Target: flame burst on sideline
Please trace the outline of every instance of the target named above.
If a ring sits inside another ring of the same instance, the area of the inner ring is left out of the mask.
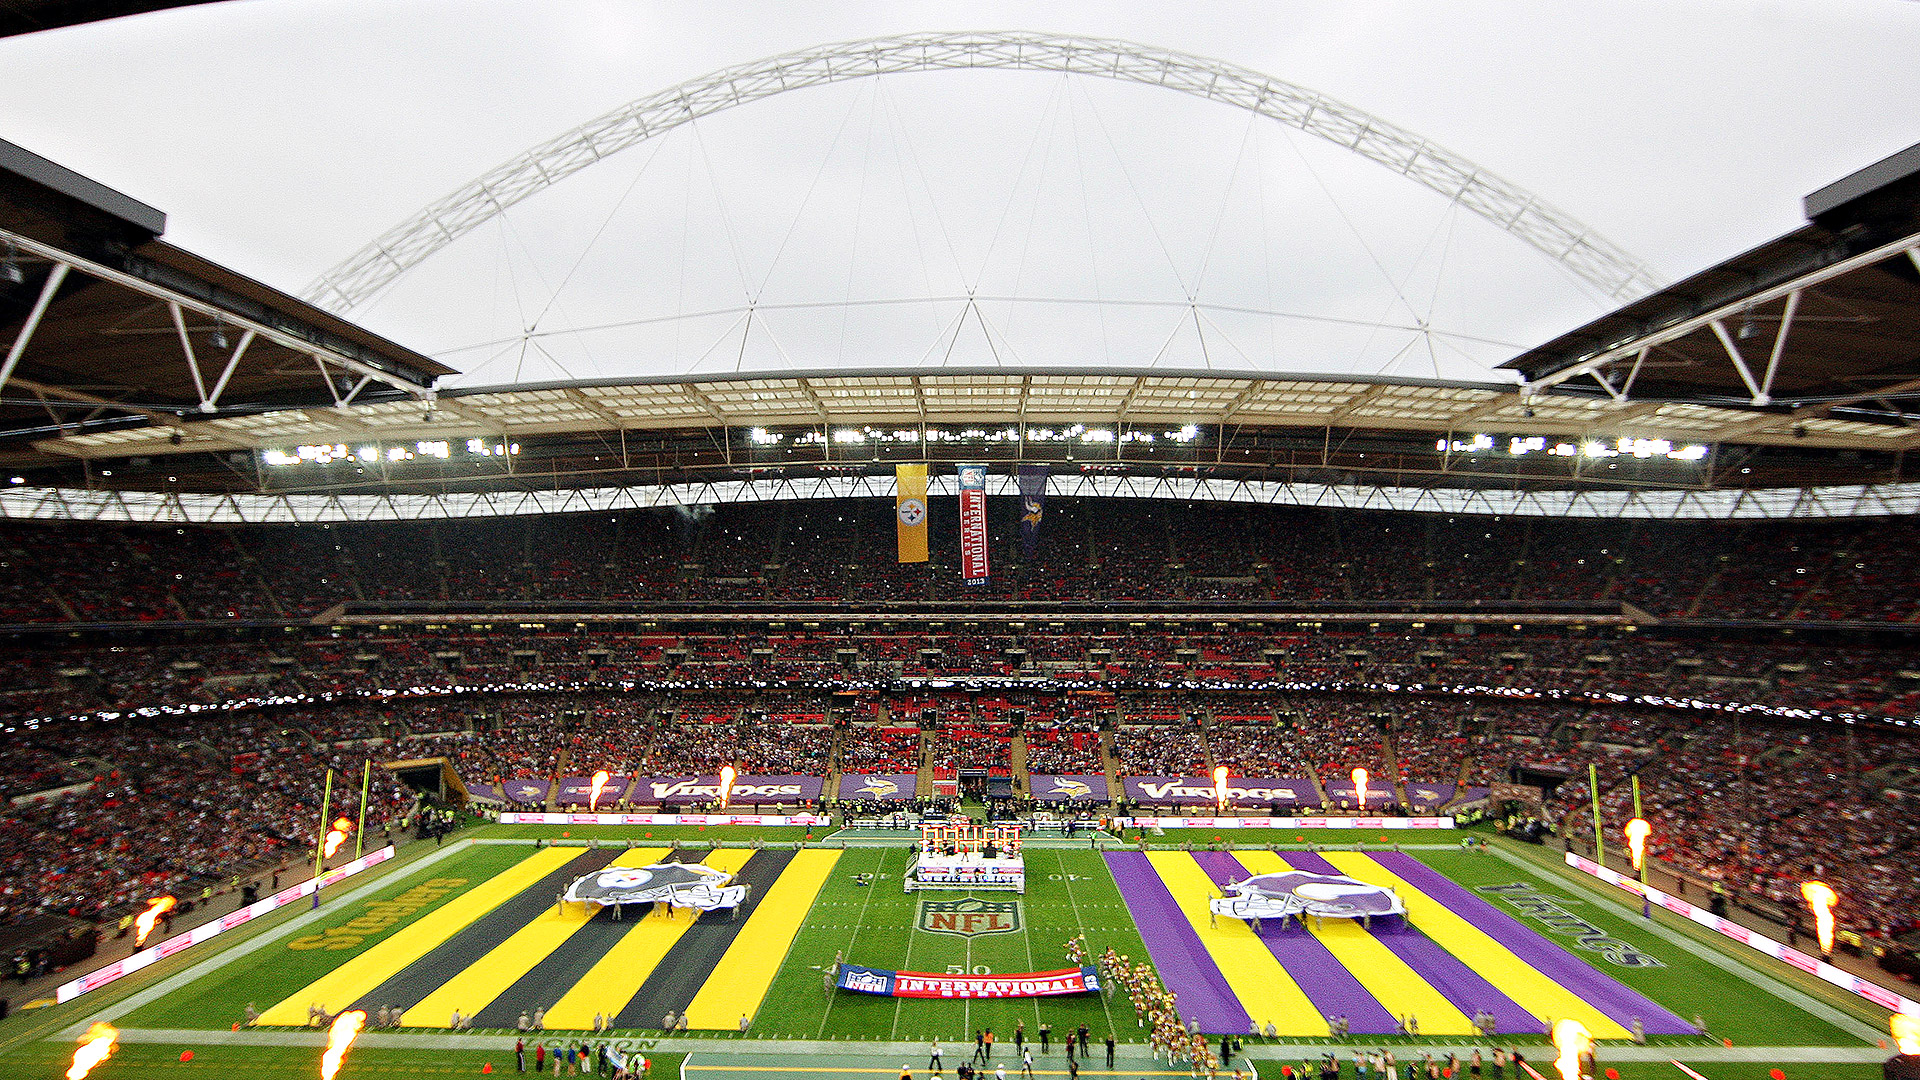
[[[117,1029],[103,1022],[95,1022],[89,1028],[74,1056],[73,1063],[65,1074],[68,1080],[81,1080],[96,1066],[105,1060],[117,1046]]]
[[[1641,869],[1643,865],[1645,842],[1651,831],[1650,823],[1641,818],[1634,818],[1625,824],[1624,831],[1631,854],[1632,865],[1635,870]]]
[[[1229,776],[1229,770],[1225,765],[1214,768],[1212,775],[1215,786],[1216,802],[1223,814],[1227,803],[1227,784]]]
[[[1817,936],[1823,954],[1831,954],[1833,945],[1834,923],[1833,909],[1837,901],[1837,894],[1828,884],[1818,881],[1809,881],[1801,884],[1801,893],[1814,916]]]
[[[1896,1013],[1891,1016],[1889,1022],[1890,1032],[1900,1053],[1908,1055],[1920,1055],[1920,1016],[1903,1013]]]
[[[352,830],[353,824],[349,819],[342,817],[335,820],[332,827],[326,835],[323,847],[325,857],[332,857],[342,844]]]
[[[723,810],[730,805],[731,792],[737,775],[735,768],[730,764],[720,768],[720,804]]]
[[[1351,774],[1355,785],[1358,801],[1358,809],[1365,811],[1367,798],[1367,782],[1369,778],[1368,772],[1363,768],[1355,768]]]
[[[589,807],[590,812],[597,808],[597,802],[610,778],[610,773],[605,770],[599,770],[592,775],[592,786],[590,794]]]
[[[1593,1043],[1590,1031],[1577,1020],[1565,1017],[1554,1024],[1552,1036],[1553,1042],[1559,1052],[1553,1064],[1563,1080],[1580,1080],[1581,1059],[1592,1050]]]
[[[329,1032],[328,1045],[321,1062],[321,1080],[332,1080],[339,1069],[346,1053],[359,1032],[364,1026],[367,1017],[365,1011],[355,1010],[341,1014],[334,1022]]]
[[[136,948],[143,946],[160,917],[174,908],[177,902],[173,896],[164,896],[149,900],[149,907],[138,916],[135,922],[137,931]]]

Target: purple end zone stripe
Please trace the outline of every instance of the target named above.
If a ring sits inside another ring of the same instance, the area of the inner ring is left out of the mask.
[[[1128,851],[1107,852],[1104,857],[1162,980],[1177,995],[1180,1014],[1189,1021],[1198,1020],[1204,1033],[1238,1035],[1247,1031],[1250,1019],[1189,922],[1144,853]]]
[[[1353,1034],[1397,1034],[1398,1022],[1327,947],[1297,920],[1285,931],[1274,920],[1263,924],[1258,936],[1323,1017],[1346,1016]],[[1253,876],[1237,859],[1225,852],[1195,852],[1192,857],[1218,886]]]
[[[1428,896],[1476,926],[1522,960],[1621,1025],[1628,1026],[1638,1016],[1648,1034],[1697,1034],[1693,1026],[1638,992],[1599,971],[1536,932],[1492,904],[1403,852],[1370,853],[1370,857]]]
[[[1543,1020],[1526,1010],[1463,962],[1402,919],[1389,917],[1375,920],[1369,933],[1469,1018],[1484,1008],[1495,1016],[1498,1033],[1536,1033],[1546,1030]],[[1283,857],[1288,864],[1299,870],[1345,876],[1343,871],[1316,853],[1289,850]]]

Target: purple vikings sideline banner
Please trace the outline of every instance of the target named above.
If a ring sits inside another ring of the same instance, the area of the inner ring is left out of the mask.
[[[1366,805],[1376,807],[1397,803],[1397,796],[1391,787],[1383,782],[1377,782],[1377,778],[1369,778],[1367,786]],[[1358,791],[1352,780],[1332,782],[1324,786],[1329,799],[1354,804],[1358,798]]]
[[[1452,800],[1456,791],[1456,784],[1424,784],[1408,783],[1406,786],[1407,800],[1411,808],[1415,811],[1438,809]]]
[[[736,776],[730,798],[730,804],[786,803],[810,802],[820,797],[824,787],[824,777],[793,775]],[[627,802],[638,804],[718,802],[720,795],[720,778],[716,775],[636,778],[627,794]]]
[[[1210,777],[1131,776],[1122,778],[1125,797],[1140,803],[1165,805],[1212,805],[1216,803],[1216,788]],[[1318,800],[1311,780],[1306,778],[1260,779],[1228,777],[1228,798],[1230,803],[1265,804],[1276,802],[1300,805],[1317,805]]]
[[[506,780],[501,783],[501,790],[504,797],[509,803],[534,804],[545,804],[551,782],[544,779],[533,779],[521,778]]]
[[[1109,799],[1109,787],[1105,775],[1066,775],[1032,774],[1030,791],[1033,799],[1039,802],[1071,801],[1089,799],[1103,801]]]
[[[916,774],[843,774],[839,790],[838,798],[844,801],[867,800],[871,801],[905,799],[913,799],[917,780]]]
[[[556,805],[562,807],[587,807],[592,799],[592,777],[566,777],[561,779],[554,795]],[[594,806],[603,807],[619,803],[633,777],[623,775],[610,776]]]
[[[1018,484],[1021,501],[1020,534],[1024,558],[1032,559],[1036,552],[1044,509],[1048,478],[1048,467],[1043,464],[1019,465],[1018,472]]]

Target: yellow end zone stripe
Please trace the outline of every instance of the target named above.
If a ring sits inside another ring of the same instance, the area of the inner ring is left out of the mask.
[[[1395,1017],[1415,1016],[1422,1033],[1433,1035],[1461,1035],[1475,1033],[1471,1020],[1403,960],[1373,936],[1356,919],[1301,919],[1315,937]],[[1253,875],[1293,870],[1278,854],[1265,851],[1236,852],[1236,857]]]
[[[672,947],[694,924],[699,913],[690,911],[667,912],[665,905],[655,905],[653,911],[636,923],[544,1016],[548,1029],[590,1030],[595,1013],[613,1018],[626,1006]],[[723,849],[712,852],[703,862],[709,867],[737,874],[754,852],[746,849]]]
[[[686,1010],[685,1021],[689,1029],[738,1030],[739,1017],[756,1013],[840,854],[838,850],[807,849],[799,851],[757,905],[752,916],[714,968]]]
[[[488,912],[580,854],[580,849],[550,848],[539,851],[429,913],[265,1011],[257,1023],[269,1026],[304,1026],[308,1021],[307,1008],[316,1002],[333,1014],[354,1002]]]
[[[478,1013],[586,924],[598,908],[583,904],[554,904],[465,969],[445,982],[404,1013],[403,1027],[445,1028],[454,1008],[469,1016]],[[666,854],[666,849],[631,849],[614,858],[605,868],[637,867],[655,863]]]
[[[1147,856],[1249,1016],[1263,1025],[1271,1020],[1278,1035],[1325,1035],[1327,1025],[1315,1005],[1243,919],[1215,919],[1208,910],[1205,898],[1220,891],[1218,886],[1189,852],[1149,852]]]
[[[1570,1017],[1580,1020],[1596,1038],[1627,1038],[1630,1033],[1615,1021],[1513,954],[1495,939],[1363,853],[1328,851],[1321,854],[1345,874],[1371,884],[1393,887],[1406,906],[1410,920],[1418,929],[1537,1017]]]

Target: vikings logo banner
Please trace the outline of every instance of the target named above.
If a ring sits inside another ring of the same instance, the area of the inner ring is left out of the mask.
[[[987,531],[985,493],[987,467],[981,464],[957,464],[960,507],[960,540],[962,576],[966,584],[978,585],[986,583],[988,575]]]
[[[929,555],[926,492],[928,469],[925,464],[902,464],[896,466],[896,504],[898,559],[900,563],[923,563],[928,561]]]
[[[1029,560],[1035,555],[1043,515],[1049,468],[1045,465],[1020,465],[1018,472],[1018,485],[1021,502],[1020,533],[1023,555]]]
[[[849,773],[842,776],[838,796],[842,801],[863,800],[895,800],[910,799],[914,797],[917,778],[914,774],[855,774]]]
[[[1109,796],[1109,788],[1105,775],[1061,775],[1031,774],[1031,797],[1038,802],[1054,802],[1084,800],[1106,800]]]

